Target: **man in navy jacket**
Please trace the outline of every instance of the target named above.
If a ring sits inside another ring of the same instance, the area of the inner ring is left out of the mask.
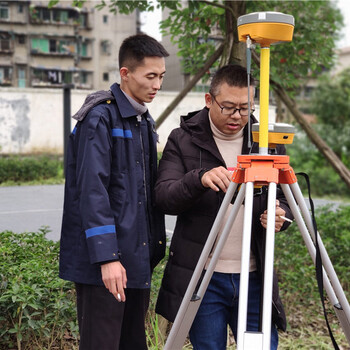
[[[140,34],[125,39],[119,50],[120,85],[113,84],[110,91],[101,91],[89,95],[82,107],[74,117],[78,122],[70,137],[66,170],[65,196],[60,249],[60,278],[75,282],[77,294],[77,305],[81,350],[147,349],[144,324],[145,315],[149,304],[151,277],[152,270],[165,254],[165,239],[164,216],[156,211],[153,199],[153,188],[156,180],[157,158],[155,124],[144,103],[152,101],[161,86],[165,70],[165,58],[169,55],[162,45],[148,35]]]

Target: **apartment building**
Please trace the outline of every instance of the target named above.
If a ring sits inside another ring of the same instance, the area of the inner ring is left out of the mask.
[[[74,84],[75,88],[82,89],[106,89],[114,82],[119,80],[118,57],[118,48],[125,37],[139,32],[138,12],[129,15],[115,14],[110,12],[108,7],[98,10],[94,7],[99,2],[87,0],[82,9],[71,6],[72,1],[62,0],[56,6],[48,8],[49,1],[40,1],[18,0],[0,1],[0,86],[21,87],[40,87],[59,88],[67,84]]]

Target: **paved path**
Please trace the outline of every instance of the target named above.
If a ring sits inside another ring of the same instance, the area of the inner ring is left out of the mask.
[[[42,186],[26,186],[0,187],[0,232],[7,230],[20,233],[27,231],[36,231],[43,226],[48,226],[51,231],[47,234],[47,238],[54,240],[58,240],[60,236],[64,190],[64,185],[46,185]],[[167,235],[170,237],[174,228],[176,218],[173,216],[166,216],[166,221]],[[315,205],[324,205],[330,202],[325,200],[315,200]],[[340,202],[333,202],[338,206]]]
[[[64,185],[45,185],[43,186],[26,186],[0,187],[0,232],[7,230],[19,233],[27,231],[32,231],[36,232],[41,226],[48,226],[51,231],[47,235],[47,239],[58,240],[60,236],[61,224],[63,207]],[[175,224],[175,217],[171,216],[166,216],[167,235],[171,235]]]
[[[58,239],[60,230],[62,216],[64,185],[48,185],[46,186],[27,186],[5,187],[0,187],[0,232],[6,230],[10,230],[15,232],[36,231],[43,226],[48,226],[52,232],[48,233],[47,238],[52,239]]]

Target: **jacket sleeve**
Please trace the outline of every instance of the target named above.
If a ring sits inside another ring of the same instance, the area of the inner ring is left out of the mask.
[[[284,210],[285,210],[286,214],[285,216],[290,219],[294,219],[293,215],[289,206],[286,198],[279,184],[277,188],[276,199],[278,199],[280,203],[280,207]],[[277,151],[278,155],[284,155],[286,154],[286,150],[284,146],[285,145],[279,145]],[[286,230],[289,226],[291,222],[285,221],[280,231]]]
[[[184,161],[184,153],[181,149],[181,145],[179,141],[179,129],[175,129],[171,133],[169,137],[159,164],[158,176],[155,188],[155,192],[156,204],[164,213],[172,215],[177,215],[185,211],[194,206],[196,201],[207,189],[202,185],[199,176],[199,172],[204,168],[192,169],[187,171]]]
[[[117,243],[115,222],[110,205],[108,190],[111,175],[112,149],[111,128],[109,127],[107,110],[103,114],[99,108],[91,111],[80,125],[76,137],[76,160],[77,158],[76,171],[77,187],[80,206],[79,210],[82,222],[82,227],[85,234],[91,263],[108,262],[106,261],[118,260],[118,243]]]

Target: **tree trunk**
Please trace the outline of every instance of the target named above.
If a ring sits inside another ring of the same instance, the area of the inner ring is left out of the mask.
[[[241,43],[238,41],[237,28],[237,18],[240,16],[245,14],[246,10],[246,6],[245,1],[233,1],[227,0],[224,4],[226,8],[225,12],[226,20],[226,36],[225,40],[208,60],[203,68],[191,79],[177,96],[156,120],[156,126],[158,129],[165,120],[180,102],[216,61],[221,56],[220,66],[230,63],[245,65],[245,43]]]
[[[213,54],[207,61],[201,70],[199,70],[195,76],[190,80],[182,90],[170,104],[156,120],[156,126],[158,129],[161,125],[169,115],[180,102],[195,85],[209,69],[214,63],[222,54],[225,42],[219,46]]]
[[[276,117],[275,121],[278,122],[286,122],[285,118],[282,112],[282,103],[280,98],[278,97],[280,96],[275,96],[276,106]]]
[[[246,13],[246,5],[245,1],[235,1],[227,0],[223,3],[226,8],[225,12],[226,24],[226,44],[220,63],[220,67],[224,66],[230,63],[235,64],[239,64],[246,67],[246,60],[245,43],[238,41],[238,36],[237,21],[238,17]]]

